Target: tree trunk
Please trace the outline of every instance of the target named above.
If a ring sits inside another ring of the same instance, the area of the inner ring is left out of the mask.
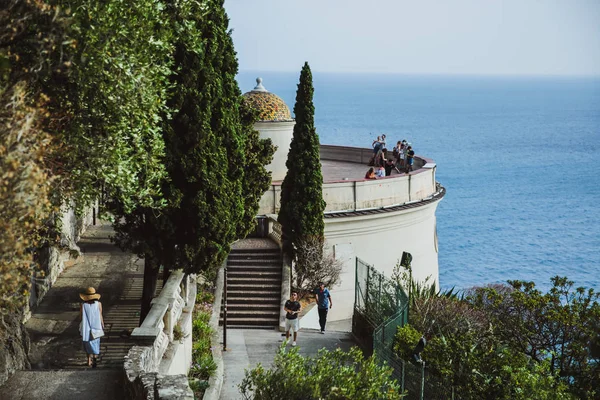
[[[140,317],[139,324],[141,325],[143,321],[149,312],[151,307],[151,302],[154,296],[156,289],[159,270],[159,266],[155,259],[154,260],[150,254],[146,253],[145,257],[144,268],[143,293],[142,293]]]
[[[163,288],[171,273],[171,268],[167,267],[168,266],[163,266],[163,274],[162,278],[163,282]]]

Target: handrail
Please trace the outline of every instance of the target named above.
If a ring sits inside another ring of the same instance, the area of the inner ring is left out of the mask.
[[[189,283],[184,273],[180,270],[171,273],[168,280],[163,287],[158,297],[152,300],[149,312],[140,327],[134,329],[131,335],[132,339],[155,339],[163,332],[172,342],[173,338],[173,329],[182,312],[187,302],[188,287]]]

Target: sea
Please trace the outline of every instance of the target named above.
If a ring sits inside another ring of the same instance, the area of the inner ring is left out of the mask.
[[[408,139],[417,154],[433,159],[437,165],[437,179],[448,191],[437,210],[440,286],[445,289],[453,287],[460,289],[515,280],[534,281],[540,290],[549,290],[553,276],[566,276],[578,286],[600,290],[600,77],[514,76],[466,76],[314,73],[313,78],[316,129],[323,144],[369,147],[376,136],[386,133],[390,149],[397,140]],[[243,92],[251,90],[260,76],[266,89],[280,96],[293,111],[299,73],[243,71],[238,74],[238,82]],[[401,239],[390,238],[381,246],[397,246]]]

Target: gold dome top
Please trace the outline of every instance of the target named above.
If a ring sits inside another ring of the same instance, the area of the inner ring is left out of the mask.
[[[292,120],[289,108],[280,97],[267,91],[262,84],[262,79],[257,77],[257,86],[252,91],[248,92],[243,95],[243,100],[246,105],[258,112],[258,121],[290,121]]]

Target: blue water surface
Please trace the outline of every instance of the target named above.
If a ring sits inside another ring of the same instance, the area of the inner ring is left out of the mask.
[[[388,146],[404,138],[411,142],[417,154],[434,159],[437,164],[437,179],[448,190],[437,211],[440,277],[441,286],[462,288],[514,279],[535,281],[540,288],[548,289],[552,275],[568,276],[577,286],[600,287],[600,77],[528,77],[359,75],[314,73],[315,101],[315,121],[321,143],[367,147],[378,134],[387,133]],[[242,72],[237,77],[243,92],[253,89],[257,75],[262,76],[264,86],[284,99],[293,111],[298,73]]]

